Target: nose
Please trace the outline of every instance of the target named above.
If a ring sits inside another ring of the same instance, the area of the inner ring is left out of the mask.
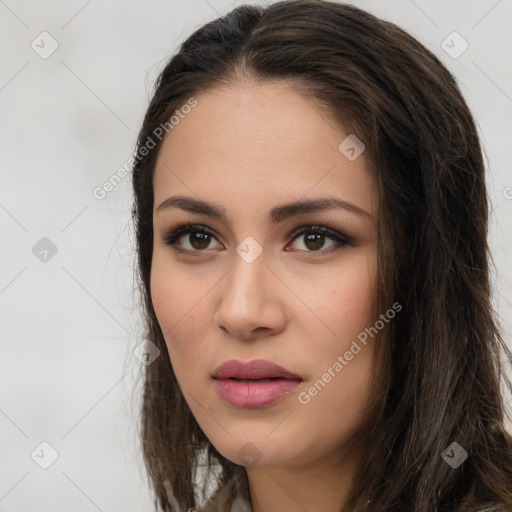
[[[250,340],[275,335],[284,329],[286,322],[283,299],[279,291],[283,286],[268,266],[263,254],[249,264],[240,257],[236,257],[232,268],[216,289],[218,295],[217,308],[214,314],[214,324],[220,329],[239,339]]]

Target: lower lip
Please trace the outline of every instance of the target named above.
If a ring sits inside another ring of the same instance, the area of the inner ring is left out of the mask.
[[[244,382],[228,379],[216,379],[217,387],[222,398],[228,403],[236,407],[243,408],[259,408],[267,406],[273,403],[299,385],[302,381],[298,380],[284,379],[278,379],[267,382],[256,381],[250,382]]]

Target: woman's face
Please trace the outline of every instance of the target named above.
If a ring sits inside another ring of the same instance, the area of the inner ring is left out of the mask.
[[[303,464],[341,451],[362,422],[373,365],[374,341],[361,333],[375,323],[377,290],[377,226],[378,196],[366,166],[365,154],[351,138],[339,147],[349,134],[323,116],[313,103],[298,95],[284,82],[262,85],[246,84],[195,95],[195,107],[181,109],[181,116],[163,142],[156,164],[154,182],[154,241],[151,278],[151,294],[157,318],[165,338],[174,371],[187,403],[205,434],[224,457],[242,465],[281,466]],[[292,203],[300,204],[321,199],[339,201],[338,207],[282,208]],[[172,246],[163,239],[172,229],[191,223],[205,229],[178,234]],[[260,360],[253,368],[227,364],[225,374],[215,374],[223,363],[234,360],[244,363]],[[314,231],[313,225],[329,228],[328,234]],[[272,368],[271,363],[288,371],[288,375]]]

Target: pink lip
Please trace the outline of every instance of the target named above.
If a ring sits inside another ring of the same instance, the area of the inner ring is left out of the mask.
[[[296,375],[273,363],[263,360],[254,360],[247,363],[235,360],[230,360],[218,367],[213,376],[215,380],[221,397],[228,403],[236,407],[245,408],[257,408],[264,407],[273,403],[285,394],[291,391],[300,384],[303,380],[300,376]],[[273,379],[270,381],[261,381],[261,379]]]

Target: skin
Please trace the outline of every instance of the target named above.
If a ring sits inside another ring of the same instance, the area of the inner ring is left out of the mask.
[[[224,457],[240,465],[239,451],[249,442],[255,447],[254,465],[246,466],[254,512],[302,511],[336,512],[346,499],[357,459],[364,456],[364,448],[349,442],[363,421],[374,364],[374,341],[367,344],[307,405],[299,402],[298,393],[307,390],[347,351],[360,332],[375,322],[377,290],[377,230],[378,194],[369,173],[364,153],[351,162],[337,148],[349,133],[322,114],[313,101],[304,99],[286,82],[255,84],[251,82],[215,89],[195,96],[198,104],[167,134],[158,156],[154,180],[154,242],[151,281],[152,300],[178,382],[193,413],[205,434]],[[257,409],[236,408],[222,400],[211,375],[220,364],[231,359],[267,359],[304,378],[303,384],[270,406]],[[267,216],[272,207],[296,200],[335,197],[353,203],[370,214],[367,218],[341,208],[301,214],[272,225]],[[223,220],[173,207],[157,211],[157,205],[176,194],[212,202],[226,210]],[[187,233],[179,239],[182,248],[196,253],[180,253],[161,239],[169,230],[188,222],[205,226],[213,233],[208,242]],[[307,233],[292,237],[294,229],[315,224],[329,227],[352,241],[341,248],[330,236],[308,243]],[[250,235],[263,247],[263,253],[249,264],[235,250]]]

